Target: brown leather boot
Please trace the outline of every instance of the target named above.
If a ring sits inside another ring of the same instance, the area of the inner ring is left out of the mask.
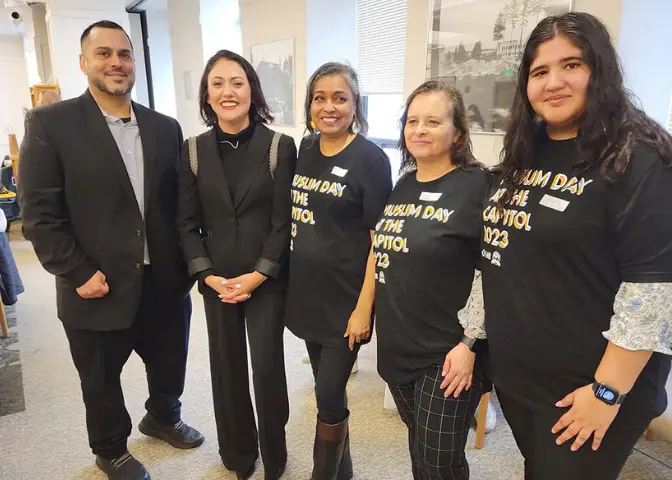
[[[343,421],[335,425],[327,424],[317,420],[313,458],[314,456],[314,465],[311,480],[337,480],[342,477],[337,477],[342,460],[348,431],[348,416]]]
[[[346,432],[346,436],[340,465],[339,466],[337,474],[337,480],[351,480],[354,476],[352,460],[350,452],[349,431],[349,427]]]

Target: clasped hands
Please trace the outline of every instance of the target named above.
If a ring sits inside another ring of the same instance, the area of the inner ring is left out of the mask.
[[[260,273],[255,271],[250,273],[242,275],[238,277],[230,279],[215,275],[209,275],[205,280],[205,284],[215,291],[223,303],[233,304],[246,301],[251,297],[253,291],[261,285],[267,278],[267,277]]]

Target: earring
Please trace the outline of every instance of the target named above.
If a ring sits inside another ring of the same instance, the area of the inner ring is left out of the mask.
[[[310,122],[311,129],[313,130],[317,130],[315,122],[312,119]]]

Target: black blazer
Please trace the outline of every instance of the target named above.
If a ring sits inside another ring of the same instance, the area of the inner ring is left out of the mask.
[[[236,189],[237,197],[232,199],[223,165],[218,152],[215,128],[210,129],[197,137],[198,165],[197,178],[193,174],[189,161],[188,142],[184,143],[180,165],[180,186],[178,216],[178,227],[180,239],[190,273],[195,274],[210,271],[226,278],[233,278],[256,270],[270,278],[259,287],[258,292],[282,291],[286,289],[291,217],[291,186],[297,155],[295,143],[291,137],[283,135],[279,141],[278,161],[274,179],[270,176],[269,161],[270,148],[274,132],[262,124],[257,124],[250,140],[246,161],[248,166],[240,177],[241,186]],[[200,292],[207,296],[216,296],[216,292],[201,283]]]
[[[141,295],[145,237],[147,241],[152,270],[164,294],[186,297],[192,284],[179,246],[176,225],[179,156],[183,137],[178,121],[136,104],[132,104],[139,126],[143,152],[144,172],[145,222],[141,215],[124,162],[104,117],[88,90],[80,97],[30,111],[26,118],[26,131],[20,150],[20,180],[19,193],[24,229],[45,269],[56,277],[58,315],[63,323],[74,328],[90,330],[114,330],[128,328],[136,316]],[[102,299],[82,299],[75,290],[93,276],[97,269],[103,272],[110,287],[110,293]]]

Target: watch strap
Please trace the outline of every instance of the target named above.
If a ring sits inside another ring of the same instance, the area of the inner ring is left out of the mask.
[[[478,339],[467,337],[469,336],[463,335],[460,341],[460,342],[465,344],[469,349],[473,351],[473,348],[477,340]]]
[[[596,397],[600,400],[610,405],[621,405],[625,399],[627,394],[622,394],[615,388],[603,383],[601,383],[595,380],[592,386],[593,391]],[[601,397],[600,393],[600,389],[605,389],[605,390],[614,394],[615,398],[614,402],[610,402]]]

